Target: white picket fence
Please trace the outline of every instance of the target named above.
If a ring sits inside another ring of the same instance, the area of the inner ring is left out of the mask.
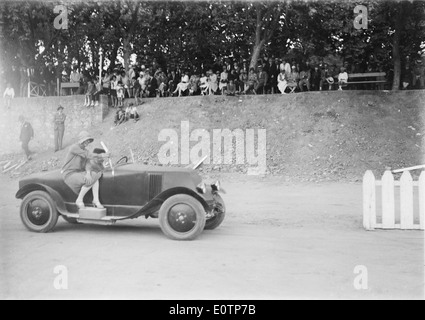
[[[425,208],[425,171],[422,172],[418,181],[413,181],[411,174],[407,171],[404,171],[399,181],[395,181],[391,171],[386,171],[382,177],[381,181],[375,179],[372,171],[367,170],[363,178],[363,225],[366,230],[383,229],[424,230]],[[382,208],[381,223],[377,223],[377,205]],[[377,203],[377,186],[381,188],[380,203]],[[399,192],[399,197],[400,205],[396,207],[396,192]],[[396,223],[396,212],[399,213],[399,223]],[[416,215],[416,220],[414,212],[418,211]],[[417,197],[413,196],[417,193]],[[418,201],[415,206],[415,201]]]

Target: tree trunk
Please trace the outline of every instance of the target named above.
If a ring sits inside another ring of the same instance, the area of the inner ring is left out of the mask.
[[[265,41],[263,38],[257,45],[257,42],[254,46],[251,58],[250,67],[256,69],[257,65],[261,52],[263,46],[265,42]]]
[[[130,43],[130,39],[127,37],[123,39],[123,55],[125,72],[128,73],[129,66],[130,60],[130,54],[131,50]]]
[[[400,37],[403,26],[403,12],[404,6],[402,2],[399,2],[396,9],[395,26],[395,31],[393,41],[393,46],[392,50],[393,60],[394,71],[393,78],[392,90],[399,90],[400,86],[401,74],[401,68],[400,45]]]

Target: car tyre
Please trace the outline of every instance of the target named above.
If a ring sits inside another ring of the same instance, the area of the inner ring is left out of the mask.
[[[54,202],[48,193],[43,191],[34,191],[26,195],[23,200],[21,204],[20,211],[20,216],[23,223],[27,229],[34,232],[45,233],[49,232],[56,226],[58,219],[58,214],[56,206]]]
[[[221,209],[220,211],[217,215],[212,218],[206,220],[205,230],[212,230],[217,228],[224,221],[226,210],[225,204],[222,198],[219,194],[215,194],[214,196],[215,200],[220,207],[221,205]]]
[[[159,220],[160,226],[164,234],[169,238],[175,240],[192,240],[198,237],[204,229],[206,221],[206,216],[204,208],[200,202],[191,196],[183,194],[178,194],[167,199],[162,205],[159,211]]]

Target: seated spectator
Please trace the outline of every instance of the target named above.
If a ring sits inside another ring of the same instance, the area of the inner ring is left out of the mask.
[[[7,109],[10,109],[12,98],[13,100],[15,96],[15,92],[13,86],[12,88],[10,81],[7,85],[5,92],[4,90],[3,98],[5,98],[5,105]]]
[[[231,96],[235,96],[236,92],[236,88],[233,78],[231,81],[230,79],[228,86],[227,84],[226,95]]]
[[[281,59],[280,70],[284,70],[286,74],[287,75],[291,73],[292,72],[290,64],[288,63],[283,59]]]
[[[96,91],[95,86],[92,79],[88,79],[88,86],[87,91],[85,95],[85,102],[84,106],[87,107],[94,107],[94,102],[93,98],[94,94]]]
[[[258,77],[256,73],[255,72],[254,68],[250,68],[248,76],[247,84],[243,93],[244,94],[246,94],[250,92],[251,91],[253,91],[256,86],[258,82]]]
[[[295,92],[296,88],[298,87],[299,75],[299,74],[296,70],[296,66],[294,65],[293,64],[291,73],[288,75],[287,76],[288,81],[287,86],[291,89],[291,93]]]
[[[136,106],[133,105],[133,103],[130,103],[127,107],[125,111],[125,121],[127,121],[131,119],[134,119],[134,122],[136,122],[141,119],[140,118],[139,114],[138,114]]]
[[[218,81],[219,71],[216,75],[210,68],[209,72],[208,83],[209,95],[213,95],[217,92],[218,86]]]
[[[265,72],[262,65],[261,65],[258,67],[259,71],[257,76],[257,80],[258,80],[255,86],[254,87],[254,94],[261,93],[259,94],[264,94],[265,92],[265,88],[267,84],[268,80],[268,75],[266,71]]]
[[[347,85],[348,79],[348,75],[345,68],[343,67],[341,67],[340,70],[340,72],[338,76],[338,83],[339,87],[338,90],[342,90],[342,87]]]
[[[208,77],[207,76],[205,73],[202,73],[200,80],[200,84],[201,94],[204,95],[208,93],[209,91]]]
[[[282,94],[286,94],[285,90],[286,90],[288,83],[287,84],[286,74],[284,69],[282,69],[279,74],[278,77],[277,82],[278,80],[278,88],[281,93]]]
[[[120,107],[119,107],[116,113],[115,118],[114,120],[115,126],[122,124],[125,120],[125,113],[122,106]]]
[[[228,77],[229,75],[226,66],[223,66],[223,70],[220,75],[219,88],[221,94],[225,94],[228,82]]]
[[[304,86],[306,86],[307,90],[310,91],[310,83],[311,73],[310,68],[308,64],[306,64],[302,69],[302,70],[300,73],[299,87],[301,91],[304,91]]]
[[[196,73],[195,73],[190,77],[188,89],[189,89],[189,95],[197,95],[199,91],[200,78],[198,74]]]
[[[239,86],[239,75],[237,70],[236,69],[232,69],[229,74],[228,76],[228,80],[230,84],[230,80],[233,80],[234,86],[235,84],[236,92],[240,91],[238,90]]]
[[[156,77],[158,85],[158,92],[160,97],[162,97],[166,96],[166,94],[168,87],[168,79],[165,73],[165,72],[162,71],[162,68],[158,68],[158,69],[155,74],[156,74]]]
[[[176,70],[171,70],[171,71],[168,76],[168,92],[171,94],[176,88],[180,80],[179,79],[175,71]]]
[[[183,95],[181,94],[186,95],[187,92],[188,94],[189,79],[190,81],[189,76],[187,70],[182,77],[181,80],[180,84],[179,82],[176,88],[172,93],[173,95],[178,92],[178,97],[182,96]]]
[[[239,88],[238,92],[243,93],[246,91],[249,85],[248,84],[248,73],[246,69],[245,69],[240,73],[239,80]]]

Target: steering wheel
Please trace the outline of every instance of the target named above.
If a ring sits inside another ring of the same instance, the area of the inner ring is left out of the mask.
[[[128,158],[127,156],[124,156],[120,158],[116,163],[116,165],[125,164],[127,164],[129,159]]]

